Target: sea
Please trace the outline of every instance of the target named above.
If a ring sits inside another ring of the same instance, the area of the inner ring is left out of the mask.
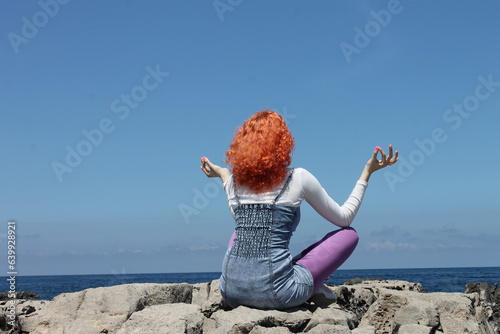
[[[133,274],[124,273],[92,275],[16,276],[16,291],[31,291],[37,293],[42,300],[49,300],[62,293],[75,292],[90,288],[103,287],[133,283],[201,283],[211,281],[220,277],[221,272],[194,272],[190,273],[167,273]],[[389,280],[402,280],[412,282],[418,282],[422,284],[425,292],[464,292],[466,284],[470,282],[485,282],[489,284],[500,283],[500,267],[471,267],[469,268],[425,268],[403,269],[372,269],[350,270],[338,270],[324,283],[336,285],[342,285],[347,279],[360,278],[377,278]],[[8,277],[3,277],[0,282],[0,291],[7,292],[9,288]]]

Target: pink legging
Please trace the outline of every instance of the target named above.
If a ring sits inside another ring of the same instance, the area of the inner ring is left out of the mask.
[[[357,245],[359,238],[358,234],[354,229],[349,227],[333,231],[325,235],[322,239],[308,247],[293,259],[308,269],[312,274],[314,281],[314,288],[313,293],[316,292],[326,279],[346,261],[352,253]],[[233,245],[236,234],[232,234],[228,247]]]

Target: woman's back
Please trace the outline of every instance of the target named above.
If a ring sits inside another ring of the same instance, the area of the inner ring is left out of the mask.
[[[237,203],[233,211],[236,224],[234,244],[227,251],[223,264],[222,274],[220,283],[221,291],[227,303],[234,308],[240,305],[252,306],[263,309],[281,309],[302,304],[311,294],[313,287],[313,278],[306,268],[293,265],[291,255],[288,247],[292,234],[300,220],[299,206],[288,206],[277,204],[292,179],[293,170],[291,170],[286,180],[271,203],[241,203],[237,188],[234,194]]]

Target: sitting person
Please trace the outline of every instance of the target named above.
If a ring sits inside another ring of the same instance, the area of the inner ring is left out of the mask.
[[[233,308],[242,305],[263,309],[284,309],[300,305],[314,297],[333,298],[331,292],[323,283],[352,253],[358,242],[358,233],[350,226],[361,204],[370,177],[373,172],[397,162],[398,152],[393,156],[393,149],[390,145],[388,156],[377,146],[345,203],[341,206],[332,199],[313,175],[304,168],[290,168],[294,140],[283,118],[277,113],[265,110],[255,114],[240,127],[226,154],[226,161],[232,170],[218,166],[205,157],[201,159],[201,169],[209,177],[221,177],[236,226],[223,262],[220,289],[225,302]],[[305,199],[322,217],[341,228],[329,233],[292,259],[289,249],[290,239],[300,220],[300,204]],[[380,151],[381,161],[377,158]]]

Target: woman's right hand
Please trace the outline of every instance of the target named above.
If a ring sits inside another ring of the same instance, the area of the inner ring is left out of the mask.
[[[382,147],[376,146],[372,156],[367,163],[360,179],[367,182],[369,178],[373,172],[394,164],[398,161],[398,150],[395,153],[393,157],[393,149],[392,145],[389,145],[389,154],[387,157]],[[379,151],[381,154],[381,160],[378,159]]]
[[[220,177],[222,181],[223,182],[224,182],[229,179],[230,173],[228,169],[226,168],[221,167],[210,162],[208,158],[202,156],[201,161],[202,165],[200,167],[207,177]]]

